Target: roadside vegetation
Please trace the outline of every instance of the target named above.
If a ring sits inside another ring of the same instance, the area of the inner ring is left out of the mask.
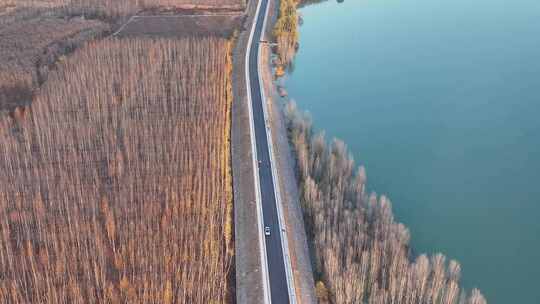
[[[231,303],[234,292],[234,247],[230,161],[231,62],[229,41],[221,38],[184,38],[177,40],[125,39],[94,42],[76,51],[49,73],[49,79],[40,89],[31,108],[22,120],[0,115],[0,303]]]
[[[297,4],[297,0],[279,0],[279,10],[278,17],[273,30],[274,38],[277,44],[276,51],[277,55],[276,76],[282,76],[291,62],[296,52],[298,45],[298,17],[296,8]]]
[[[474,289],[468,294],[460,286],[461,267],[457,261],[449,260],[443,254],[413,256],[409,247],[410,234],[407,228],[394,220],[390,200],[384,196],[379,196],[366,190],[366,173],[363,167],[356,168],[353,159],[342,141],[334,140],[329,145],[323,133],[314,133],[309,116],[298,111],[293,103],[288,103],[286,111],[290,141],[296,156],[299,188],[306,230],[312,251],[316,283],[316,293],[320,303],[334,303],[338,304],[353,303],[383,304],[390,303],[413,304],[485,304],[486,300],[478,289]]]

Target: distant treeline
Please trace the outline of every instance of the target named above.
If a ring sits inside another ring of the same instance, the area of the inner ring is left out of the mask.
[[[13,12],[19,15],[23,13],[28,16],[34,16],[38,13],[49,12],[54,11],[69,15],[79,15],[83,14],[92,18],[104,18],[109,19],[132,15],[142,10],[153,9],[201,9],[240,10],[245,8],[246,0],[2,0],[0,3],[0,25],[1,23],[4,11]],[[4,15],[10,15],[9,13]]]
[[[353,159],[342,141],[334,140],[328,145],[323,133],[314,133],[311,122],[308,116],[299,112],[293,103],[289,103],[286,110],[290,140],[296,155],[299,187],[308,237],[313,254],[317,294],[320,303],[358,303],[381,304],[391,303],[408,304],[483,304],[487,303],[478,289],[473,289],[471,293],[466,293],[460,286],[460,264],[453,260],[448,261],[444,255],[427,256],[423,254],[414,258],[409,247],[410,234],[407,228],[394,220],[390,200],[386,197],[366,192],[366,173],[363,167],[356,168]]]

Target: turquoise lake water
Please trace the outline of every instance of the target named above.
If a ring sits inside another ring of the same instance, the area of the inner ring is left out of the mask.
[[[300,49],[291,72],[285,82],[290,98],[295,100],[300,108],[311,113],[317,128],[326,130],[327,136],[341,138],[348,144],[357,162],[367,168],[369,189],[391,197],[397,219],[410,227],[414,252],[442,253],[461,262],[463,283],[466,288],[479,287],[491,304],[540,303],[540,121],[540,1],[534,0],[347,0],[343,3],[327,2],[302,8],[304,23],[300,29]]]

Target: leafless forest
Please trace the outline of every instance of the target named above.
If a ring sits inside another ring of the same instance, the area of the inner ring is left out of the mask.
[[[288,119],[291,142],[296,153],[301,199],[307,231],[313,251],[317,282],[316,290],[320,303],[421,304],[485,304],[486,301],[478,289],[474,289],[468,295],[460,286],[460,264],[453,260],[448,261],[444,255],[439,254],[432,256],[421,255],[413,258],[409,248],[409,232],[407,228],[394,220],[390,200],[386,197],[366,193],[366,174],[363,167],[356,169],[352,158],[343,142],[335,140],[328,146],[323,134],[314,134],[309,117],[297,111],[295,105],[290,103],[286,111]]]
[[[230,42],[220,38],[186,38],[178,40],[122,39],[91,43],[62,62],[42,87],[26,117],[17,120],[7,116],[0,117],[0,303],[229,303],[233,295],[234,255],[229,144],[231,91],[230,84]]]

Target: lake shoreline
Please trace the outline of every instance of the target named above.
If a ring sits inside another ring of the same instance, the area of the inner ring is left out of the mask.
[[[398,218],[412,228],[411,230],[414,242],[410,242],[411,256],[417,257],[423,252],[437,253],[441,249],[457,260],[464,261],[465,277],[461,281],[469,291],[480,284],[482,290],[486,289],[490,299],[494,304],[507,297],[501,295],[509,294],[504,289],[492,287],[500,283],[509,280],[504,278],[497,278],[491,271],[485,269],[490,262],[494,262],[498,258],[500,259],[504,252],[509,252],[519,244],[518,240],[506,245],[503,251],[492,255],[485,251],[489,248],[487,244],[485,248],[483,244],[490,242],[496,244],[496,237],[490,235],[482,236],[480,232],[486,229],[478,217],[482,215],[476,213],[481,213],[473,204],[467,207],[467,203],[464,206],[457,205],[458,207],[451,205],[445,201],[453,200],[463,201],[463,202],[479,202],[479,199],[483,198],[485,202],[490,200],[489,193],[499,192],[497,189],[484,189],[482,194],[478,189],[485,187],[485,182],[478,182],[474,180],[480,178],[482,174],[489,176],[495,169],[489,169],[489,172],[478,171],[468,174],[466,168],[461,168],[461,166],[454,166],[453,168],[446,169],[446,167],[443,167],[446,172],[447,170],[457,171],[459,167],[463,175],[462,179],[456,178],[449,180],[452,176],[443,176],[432,177],[426,180],[422,176],[418,177],[417,169],[415,172],[413,168],[410,172],[400,173],[400,166],[392,166],[397,168],[392,171],[401,177],[407,178],[407,176],[417,184],[415,187],[426,184],[424,189],[415,189],[412,198],[410,193],[405,193],[404,197],[403,192],[400,193],[400,189],[406,191],[411,185],[407,185],[407,182],[401,182],[398,189],[395,182],[392,180],[397,178],[393,177],[391,173],[389,176],[388,164],[376,164],[373,159],[376,159],[369,155],[367,159],[363,157],[357,159],[362,160],[363,165],[367,162],[370,168],[369,172],[375,172],[371,177],[371,188],[377,190],[383,189],[382,192],[387,192],[393,195],[396,202],[399,202],[398,208],[395,208],[396,218]],[[366,95],[374,101],[379,97],[381,100],[388,100],[390,94],[380,96],[372,94],[374,90],[370,90],[370,86],[365,91],[373,95],[361,94],[348,102],[343,96],[347,96],[347,94],[339,94],[342,91],[329,89],[335,87],[334,83],[340,84],[338,87],[351,87],[351,81],[347,81],[347,78],[343,79],[334,75],[340,73],[327,72],[331,71],[332,63],[337,62],[338,64],[334,64],[337,69],[341,69],[340,66],[346,64],[347,54],[357,52],[361,57],[377,55],[370,49],[374,45],[364,40],[361,42],[368,45],[359,52],[352,47],[354,44],[336,44],[341,46],[339,51],[334,51],[336,55],[327,55],[318,57],[312,54],[328,54],[332,47],[320,46],[323,52],[306,51],[308,47],[312,49],[316,44],[314,42],[329,39],[327,37],[333,37],[329,28],[313,27],[314,29],[306,30],[307,32],[311,31],[305,44],[303,35],[300,39],[301,50],[303,49],[300,62],[298,56],[294,59],[295,70],[292,76],[287,75],[276,83],[284,88],[283,91],[288,91],[288,95],[284,99],[286,100],[298,100],[301,108],[308,110],[314,114],[317,129],[326,129],[332,135],[337,135],[349,142],[352,143],[351,150],[355,155],[359,150],[359,142],[350,142],[351,137],[372,138],[370,140],[380,146],[385,146],[381,143],[383,140],[389,140],[385,137],[387,134],[383,134],[381,138],[373,137],[372,135],[367,137],[366,134],[370,135],[364,130],[356,135],[351,131],[348,134],[335,132],[344,128],[332,127],[328,130],[328,124],[331,124],[333,120],[329,118],[339,119],[339,121],[345,121],[356,114],[353,108],[346,113],[341,113],[343,108],[348,108],[351,103],[358,99],[365,100]],[[459,143],[464,146],[445,147],[436,147],[427,146],[429,138],[417,144],[415,141],[423,135],[427,129],[433,129],[432,133],[438,132],[445,120],[437,119],[439,116],[445,118],[443,115],[456,115],[452,117],[461,118],[462,121],[465,119],[465,123],[456,123],[454,128],[456,130],[466,129],[466,128],[477,128],[476,121],[472,118],[462,116],[461,112],[455,112],[462,109],[450,102],[450,97],[456,98],[452,95],[440,95],[438,91],[436,96],[442,101],[447,102],[439,106],[437,103],[432,102],[418,112],[418,120],[420,122],[416,124],[422,127],[416,131],[401,136],[400,133],[403,130],[411,131],[406,128],[411,124],[407,119],[398,118],[394,124],[398,131],[395,136],[394,143],[401,144],[401,141],[408,142],[411,140],[414,144],[410,151],[414,151],[419,148],[423,149],[421,152],[425,151],[439,157],[454,157],[453,153],[458,153],[458,156],[470,157],[470,155],[474,155],[472,152],[465,153],[465,150],[461,153],[459,149],[464,149],[469,142]],[[321,25],[327,25],[327,15],[333,13],[327,9],[330,7],[340,7],[334,3],[329,3],[320,5],[324,7],[318,8],[319,13],[311,13],[317,10],[309,7],[303,7],[309,9],[302,13],[307,24],[308,22],[318,22]],[[336,118],[324,109],[329,106],[315,104],[315,107],[305,106],[313,103],[325,103],[325,99],[344,101],[342,107],[338,107],[343,118]],[[366,113],[366,110],[376,110],[385,113],[398,101],[405,105],[410,99],[405,98],[405,97],[418,97],[418,96],[412,96],[412,90],[411,95],[404,95],[404,101],[397,99],[388,104],[375,105],[369,104],[369,107],[358,107]],[[439,73],[440,80],[432,76],[430,79],[422,83],[422,87],[442,89],[439,86],[441,81],[446,81],[453,76],[452,74],[444,74],[450,72],[443,70],[443,74]],[[469,186],[470,188],[477,188],[472,191],[478,192],[477,196],[466,197],[471,190],[460,191],[459,187],[452,186],[454,183],[462,184],[466,180],[468,185],[477,185],[476,187]],[[407,77],[413,80],[401,81],[400,79],[395,79],[400,81],[389,86],[384,86],[384,91],[398,91],[402,89],[401,85],[415,80],[413,77]],[[373,75],[370,72],[373,72],[368,64],[368,69],[358,68],[356,70],[363,70],[364,75],[355,74],[355,76],[360,78],[359,85],[365,87],[364,81]],[[479,69],[475,68],[476,63],[460,62],[460,65],[452,65],[452,61],[443,64],[443,67],[447,65],[455,69],[459,67],[465,69],[469,66],[473,69],[470,73],[473,73]],[[363,31],[362,34],[368,38],[384,36],[380,33],[373,33],[373,30]],[[382,30],[388,36],[387,32],[390,32],[390,35],[398,35],[404,31],[403,29],[395,29],[393,34],[391,26]],[[410,153],[409,150],[403,151],[403,154],[398,156],[387,156],[392,150],[385,152],[384,157],[393,157],[397,159],[410,156],[407,153]],[[338,94],[329,97],[322,92],[319,87],[328,88],[328,90],[335,93],[336,91]],[[534,232],[537,225],[531,226],[531,219],[527,216],[523,225],[525,227],[525,225],[532,228]],[[417,65],[417,62],[412,62],[411,65],[403,65],[403,72],[408,71]],[[474,147],[484,143],[486,136],[479,140],[471,142]],[[327,79],[322,82],[304,81],[304,77],[318,79]],[[531,115],[526,116],[527,127],[536,126],[535,122],[529,121]],[[403,58],[386,56],[391,62],[404,60]],[[369,81],[369,86],[376,85],[378,74]],[[425,159],[422,169],[437,159]],[[435,110],[437,115],[432,115],[432,119],[424,119],[423,117],[430,115],[429,112]],[[388,9],[377,7],[377,13],[388,13]],[[439,235],[439,236],[433,234],[442,229],[446,229],[450,231]],[[400,45],[402,42],[398,39],[391,40],[392,47],[395,44]],[[438,202],[443,201],[446,203],[443,208],[438,210],[436,204],[443,204]],[[408,60],[407,54],[409,54],[412,59],[415,53],[413,51],[401,56]],[[362,153],[374,154],[377,150],[372,147],[367,147],[372,150]],[[519,165],[528,160],[525,154],[520,160]],[[482,163],[492,159],[484,157],[477,161]],[[379,63],[379,57],[374,57],[374,63],[371,63],[374,66]],[[325,77],[319,77],[316,71],[324,71]],[[408,113],[399,107],[394,108],[399,113]],[[467,86],[458,92],[472,94],[464,89],[470,89]],[[431,125],[425,127],[421,124],[432,123],[431,121],[436,125],[432,128]],[[519,231],[519,221],[516,228],[516,222],[512,231]],[[498,150],[485,151],[491,153],[503,152],[504,150]],[[448,193],[448,187],[455,190],[453,195]],[[491,90],[483,91],[486,95],[491,97]],[[524,295],[524,298],[534,299],[534,295]],[[512,273],[505,267],[502,273]],[[466,36],[471,34],[460,32],[458,35]],[[468,132],[466,139],[474,134],[474,132]],[[508,243],[506,234],[500,236]],[[484,78],[484,82],[493,81],[491,78]],[[499,209],[503,208],[500,204],[492,207]],[[529,232],[527,239],[535,239]],[[467,214],[468,208],[472,208],[472,214]],[[507,115],[508,112],[504,112],[498,108],[495,109]],[[375,124],[375,118],[367,122]],[[479,254],[487,258],[479,260]],[[503,141],[508,134],[502,133]],[[402,44],[406,48],[413,44]],[[500,120],[495,119],[490,121],[498,123]],[[290,78],[293,79],[293,86],[290,85]],[[478,218],[479,223],[472,220],[473,218]],[[466,105],[468,110],[471,107],[471,103]],[[344,127],[345,128],[354,126],[354,123]],[[444,125],[445,129],[451,129],[450,126]],[[341,79],[341,84],[339,80],[332,82],[332,79]],[[534,267],[533,271],[536,273],[538,267]],[[532,289],[522,287],[523,291]],[[316,20],[314,21],[311,18],[315,14]],[[366,119],[356,120],[362,123]],[[425,75],[429,75],[426,72],[431,70],[423,71]],[[453,159],[444,163],[450,164]],[[355,13],[347,13],[349,17]],[[321,58],[329,58],[329,60],[321,60]],[[309,68],[305,68],[306,64],[310,64]],[[440,136],[433,139],[441,140]],[[347,72],[341,72],[344,75],[348,75]],[[421,172],[427,178],[427,173]],[[465,208],[458,213],[459,208]],[[431,224],[426,228],[426,222]],[[491,59],[488,55],[483,58]],[[368,27],[358,25],[364,29]],[[433,51],[440,51],[441,49],[434,49]],[[420,50],[418,54],[425,54]],[[412,72],[406,73],[407,75],[412,75]],[[323,117],[322,121],[319,119],[319,116]],[[479,115],[479,118],[483,118],[483,115]],[[395,151],[400,151],[401,149],[394,149]],[[525,201],[521,198],[521,204]],[[375,19],[369,21],[377,22]],[[425,31],[430,33],[430,29]],[[394,56],[399,54],[389,54]],[[461,238],[459,233],[463,233]],[[351,28],[350,22],[348,28]],[[371,102],[369,100],[363,103]],[[405,123],[410,124],[402,126]],[[491,141],[487,143],[492,145]],[[380,167],[383,167],[383,170],[380,170]],[[524,264],[524,261],[518,264]],[[512,290],[517,291],[515,287]],[[358,66],[354,64],[350,66]],[[475,108],[476,104],[472,104]],[[500,115],[499,112],[494,113]],[[381,124],[375,125],[379,127]],[[379,187],[382,183],[383,187]],[[311,60],[306,61],[306,58]],[[417,89],[415,86],[412,89]],[[335,58],[338,60],[331,60]],[[473,97],[476,95],[469,95]],[[512,210],[512,217],[514,213]],[[508,194],[503,197],[509,196]],[[341,9],[343,11],[343,5]],[[417,103],[423,105],[423,103]],[[485,104],[482,107],[485,108]]]
[[[290,99],[297,102],[299,108],[310,112],[317,130],[325,130],[328,138],[337,137],[345,141],[358,162],[367,168],[370,189],[389,194],[393,201],[394,216],[408,226],[412,235],[411,246],[416,254],[444,252],[451,258],[460,261],[464,271],[461,281],[467,289],[480,288],[492,304],[507,303],[540,303],[540,296],[534,292],[535,278],[540,276],[540,265],[535,261],[540,254],[540,225],[538,221],[540,189],[533,181],[540,179],[540,137],[534,136],[540,129],[538,98],[540,94],[540,40],[534,38],[540,18],[540,3],[530,0],[520,0],[510,7],[501,1],[472,3],[466,0],[435,2],[422,0],[415,8],[401,1],[381,2],[329,1],[299,9],[304,21],[300,29],[300,48],[294,59],[294,69],[282,79]]]

